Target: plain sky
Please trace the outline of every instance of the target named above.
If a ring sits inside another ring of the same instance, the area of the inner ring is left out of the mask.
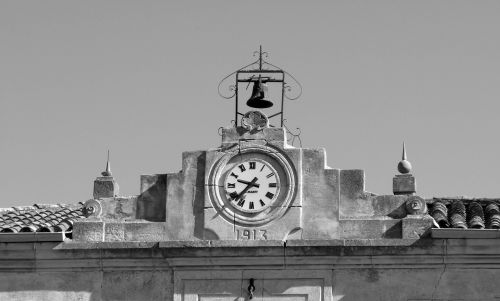
[[[107,150],[111,149],[111,167],[123,195],[138,195],[140,174],[172,173],[180,171],[182,151],[207,149],[220,146],[219,126],[229,126],[233,118],[234,102],[219,97],[216,86],[223,77],[255,59],[252,54],[262,44],[270,62],[290,72],[302,83],[304,93],[299,100],[286,102],[286,118],[290,128],[301,128],[303,147],[326,147],[329,167],[344,169],[365,169],[367,191],[379,194],[392,194],[392,183],[404,140],[418,185],[418,194],[424,197],[443,196],[499,197],[500,193],[500,140],[499,136],[500,60],[500,1],[132,1],[0,1],[0,207],[46,203],[76,203],[91,198],[93,181],[105,167]]]

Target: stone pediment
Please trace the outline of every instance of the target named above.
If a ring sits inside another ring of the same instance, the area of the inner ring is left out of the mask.
[[[342,170],[328,167],[325,150],[321,148],[299,148],[288,145],[285,129],[265,126],[261,128],[247,127],[222,128],[222,142],[220,147],[201,151],[184,152],[182,158],[182,170],[177,173],[146,175],[141,176],[141,192],[138,196],[126,198],[112,197],[95,199],[87,202],[88,219],[75,223],[74,237],[75,241],[158,241],[181,240],[283,240],[292,239],[315,240],[398,238],[417,238],[427,233],[432,224],[425,201],[420,197],[410,194],[378,196],[365,191],[365,179],[363,170]]]

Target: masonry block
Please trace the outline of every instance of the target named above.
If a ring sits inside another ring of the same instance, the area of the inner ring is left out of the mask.
[[[403,175],[396,175],[393,179],[393,193],[396,195],[406,194],[407,195],[411,195],[416,193],[416,182],[415,177],[414,177],[410,174],[405,174]]]
[[[340,220],[340,238],[345,239],[366,239],[389,238],[402,238],[401,221],[396,219],[349,219],[349,220]]]
[[[167,189],[166,184],[167,178],[167,174],[158,174],[154,175],[141,175],[141,192],[137,201],[137,207],[136,218],[156,222],[164,222],[166,218],[166,195]]]
[[[340,170],[340,189],[341,201],[345,201],[354,200],[363,194],[365,190],[365,175],[363,170],[356,169],[352,170]]]
[[[137,199],[136,195],[131,197],[122,197],[104,198],[100,199],[101,208],[101,212],[100,217],[104,219],[123,220],[129,220],[137,218],[136,217]]]
[[[117,183],[112,176],[102,176],[104,177],[99,177],[94,181],[94,185],[93,194],[94,199],[106,198],[118,196],[119,192],[119,187]]]
[[[105,230],[104,231],[104,241],[124,241],[125,239],[125,230],[124,223],[122,222],[106,222],[104,226]]]
[[[338,221],[339,223],[339,170],[335,169],[330,169],[326,167],[326,158],[324,149],[303,149],[303,171],[302,175],[303,179],[303,203],[302,201],[303,215],[302,219],[303,227],[303,235],[304,239],[331,239],[338,238],[339,232]]]
[[[73,241],[81,241],[96,242],[103,241],[104,237],[104,223],[101,221],[83,220],[79,220],[74,222],[73,227]]]
[[[166,178],[167,193],[166,194],[166,210],[165,212],[166,222],[168,226],[165,230],[171,239],[193,239],[194,237],[196,223],[195,216],[203,215],[204,197],[205,154],[204,150],[195,152],[183,152],[183,167],[182,172],[175,174],[168,174]]]
[[[428,215],[408,215],[408,217],[402,219],[402,239],[417,239],[428,236],[433,225],[432,218]]]
[[[124,231],[124,241],[163,241],[172,239],[170,235],[171,235],[171,231],[167,231],[168,227],[166,223],[162,222],[146,222],[139,221],[135,222],[127,222],[123,223]]]

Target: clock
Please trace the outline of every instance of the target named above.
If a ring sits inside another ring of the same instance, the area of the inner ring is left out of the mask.
[[[234,165],[234,167],[227,172],[224,184],[227,199],[229,200],[229,204],[237,210],[250,213],[256,213],[264,210],[275,203],[279,195],[281,184],[279,174],[270,162],[265,160],[255,158],[251,158]]]
[[[218,212],[216,216],[221,216],[231,223],[242,226],[261,226],[278,218],[285,214],[296,193],[296,171],[285,154],[280,150],[271,146],[259,145],[255,145],[228,151],[219,158],[212,167],[209,174],[208,183],[210,200],[213,207]]]

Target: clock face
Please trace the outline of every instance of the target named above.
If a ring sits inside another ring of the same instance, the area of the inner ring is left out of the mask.
[[[229,204],[239,211],[251,213],[259,212],[267,208],[273,204],[279,196],[280,184],[280,179],[279,174],[276,170],[270,163],[260,159],[251,159],[235,164],[233,168],[228,171],[224,183],[224,187]]]
[[[230,224],[241,226],[261,226],[281,217],[285,214],[295,195],[296,174],[294,169],[287,158],[278,150],[270,146],[252,145],[251,147],[239,148],[232,151],[228,151],[218,159],[212,167],[208,176],[208,191],[211,204],[221,217],[225,218]]]

